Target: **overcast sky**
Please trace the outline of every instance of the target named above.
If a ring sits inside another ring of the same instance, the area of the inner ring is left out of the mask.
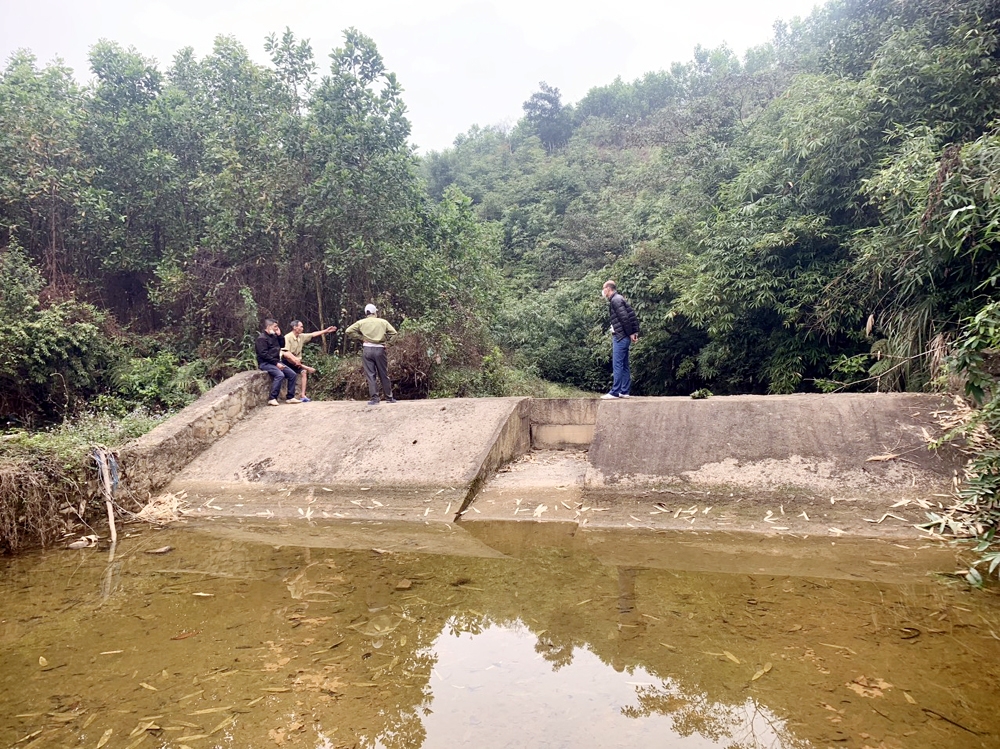
[[[268,61],[262,47],[265,35],[290,27],[297,37],[310,39],[321,72],[328,70],[328,53],[342,42],[341,30],[353,26],[374,39],[388,66],[400,78],[412,126],[412,141],[422,151],[443,149],[473,124],[514,123],[522,113],[521,105],[543,80],[561,90],[565,104],[580,100],[591,87],[607,84],[619,76],[628,82],[649,71],[667,69],[673,61],[688,62],[697,43],[710,48],[725,43],[738,52],[769,39],[774,20],[808,16],[816,0],[699,0],[683,3],[648,0],[561,0],[398,0],[348,3],[341,0],[207,0],[0,0],[0,54],[5,62],[16,48],[29,48],[43,63],[60,56],[83,82],[90,77],[86,53],[98,39],[107,38],[157,60],[162,71],[168,68],[177,49],[191,45],[199,56],[209,53],[216,34],[234,35],[260,63]]]

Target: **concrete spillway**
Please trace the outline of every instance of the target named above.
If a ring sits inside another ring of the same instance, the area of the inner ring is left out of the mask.
[[[927,442],[939,432],[933,413],[948,406],[942,397],[912,394],[756,396],[715,397],[698,402],[687,398],[635,398],[625,401],[514,398],[426,400],[371,407],[355,402],[324,402],[264,409],[257,405],[264,380],[249,372],[239,384],[228,383],[161,427],[166,440],[151,432],[125,454],[126,468],[173,460],[168,476],[150,485],[184,497],[197,513],[263,517],[284,516],[317,518],[374,517],[452,522],[463,511],[467,519],[518,516],[522,505],[549,495],[563,500],[546,519],[587,496],[610,507],[655,492],[665,496],[782,496],[884,502],[948,491],[960,462],[956,453],[928,451]],[[248,406],[242,413],[231,405],[241,391]],[[185,435],[199,435],[200,443],[193,448]]]

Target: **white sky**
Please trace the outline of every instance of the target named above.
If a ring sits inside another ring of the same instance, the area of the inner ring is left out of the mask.
[[[808,16],[817,0],[703,0],[683,3],[660,0],[579,1],[527,0],[396,0],[347,3],[335,0],[0,0],[0,57],[5,62],[16,48],[29,48],[43,63],[60,56],[83,82],[90,77],[86,54],[95,41],[106,37],[156,59],[165,71],[178,49],[191,45],[200,56],[209,52],[216,34],[234,35],[258,62],[268,61],[262,47],[265,35],[290,27],[298,38],[309,38],[321,73],[328,69],[328,53],[342,42],[341,30],[353,26],[374,39],[388,66],[401,80],[412,126],[412,141],[422,151],[443,149],[473,124],[514,123],[522,115],[521,105],[543,80],[561,90],[564,104],[580,100],[591,87],[608,84],[619,75],[628,82],[649,71],[667,69],[673,61],[688,62],[697,43],[712,48],[724,42],[739,53],[770,38],[774,20]]]

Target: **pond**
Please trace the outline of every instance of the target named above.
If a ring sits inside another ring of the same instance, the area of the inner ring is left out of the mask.
[[[1000,747],[1000,597],[933,573],[954,565],[954,551],[924,544],[604,530],[584,532],[563,524],[497,524],[272,523],[184,525],[161,531],[134,526],[114,549],[48,550],[0,561],[0,745],[19,747],[482,747]]]

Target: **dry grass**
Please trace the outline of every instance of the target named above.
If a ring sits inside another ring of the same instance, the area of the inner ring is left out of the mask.
[[[26,546],[42,544],[46,545],[75,528],[79,517],[76,511],[90,493],[81,477],[61,467],[57,462],[26,459],[6,462],[0,469],[0,553],[13,553]]]
[[[189,505],[185,500],[186,492],[181,492],[177,494],[166,492],[151,499],[139,512],[134,515],[135,519],[157,525],[164,525],[178,521],[182,518]]]

